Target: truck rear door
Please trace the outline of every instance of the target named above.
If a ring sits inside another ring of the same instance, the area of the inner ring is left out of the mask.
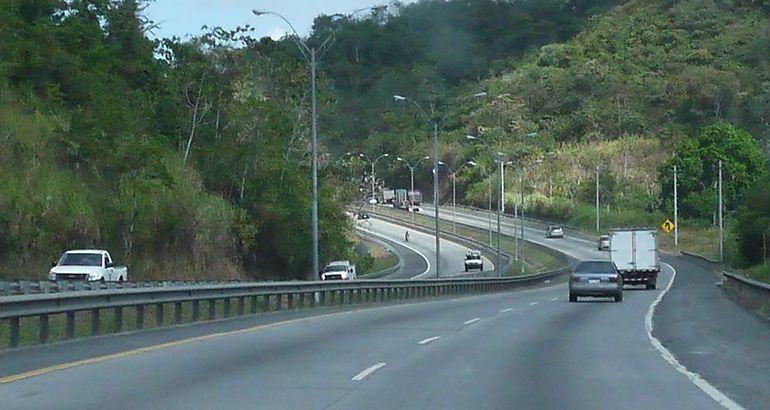
[[[635,248],[633,231],[613,231],[611,234],[611,259],[620,271],[632,271],[636,269],[636,264],[634,248]]]
[[[658,264],[659,264],[657,250],[657,233],[652,230],[639,230],[634,232],[636,245],[635,254],[636,268],[639,270],[657,270]]]

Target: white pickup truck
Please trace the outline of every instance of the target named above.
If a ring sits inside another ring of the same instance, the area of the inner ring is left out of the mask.
[[[128,280],[128,270],[126,266],[116,266],[108,251],[102,250],[72,250],[64,253],[57,262],[53,263],[48,276],[49,281],[66,280],[76,280],[109,282],[122,282]]]
[[[321,280],[356,280],[356,267],[348,261],[336,261],[330,263],[323,268],[321,275]]]

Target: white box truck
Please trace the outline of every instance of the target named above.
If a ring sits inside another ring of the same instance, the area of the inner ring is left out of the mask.
[[[635,285],[644,284],[648,290],[656,289],[658,274],[660,270],[660,265],[657,244],[657,230],[653,228],[616,228],[611,231],[610,244],[611,259],[615,264],[622,275],[624,284],[631,284]]]

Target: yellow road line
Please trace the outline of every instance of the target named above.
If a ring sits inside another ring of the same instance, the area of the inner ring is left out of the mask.
[[[64,370],[87,365],[133,356],[143,353],[156,351],[168,348],[211,339],[221,337],[263,330],[283,325],[321,318],[353,313],[365,309],[359,309],[351,311],[338,312],[283,321],[230,331],[219,332],[175,341],[152,345],[130,350],[76,361],[68,362],[4,377],[0,378],[0,384],[6,384]]]

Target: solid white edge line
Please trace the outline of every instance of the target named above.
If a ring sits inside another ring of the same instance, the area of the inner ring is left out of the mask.
[[[477,318],[472,319],[464,322],[465,325],[469,325],[478,321],[481,320],[481,319],[477,317]]]
[[[440,339],[442,337],[438,336],[433,337],[427,338],[419,342],[418,343],[418,344],[423,345],[425,345],[432,342]]]
[[[728,409],[733,410],[742,410],[743,408],[701,377],[700,375],[691,371],[677,360],[673,353],[666,348],[653,334],[653,317],[656,308],[663,298],[669,291],[673,284],[677,273],[676,269],[671,265],[667,263],[662,263],[670,268],[673,272],[672,277],[665,289],[661,292],[650,306],[645,317],[645,328],[648,338],[653,346],[659,353],[675,370],[684,375],[694,384],[719,404]]]
[[[355,381],[360,381],[367,377],[379,369],[387,365],[383,362],[379,363],[375,364],[364,370],[359,373],[350,380]]]
[[[393,242],[410,250],[418,254],[425,261],[427,265],[427,269],[423,272],[411,278],[412,279],[418,279],[423,276],[427,275],[430,271],[432,265],[429,260],[424,254],[413,247],[404,243],[394,239],[382,234],[369,230],[370,229],[358,228],[362,231],[381,238],[391,242]]]

